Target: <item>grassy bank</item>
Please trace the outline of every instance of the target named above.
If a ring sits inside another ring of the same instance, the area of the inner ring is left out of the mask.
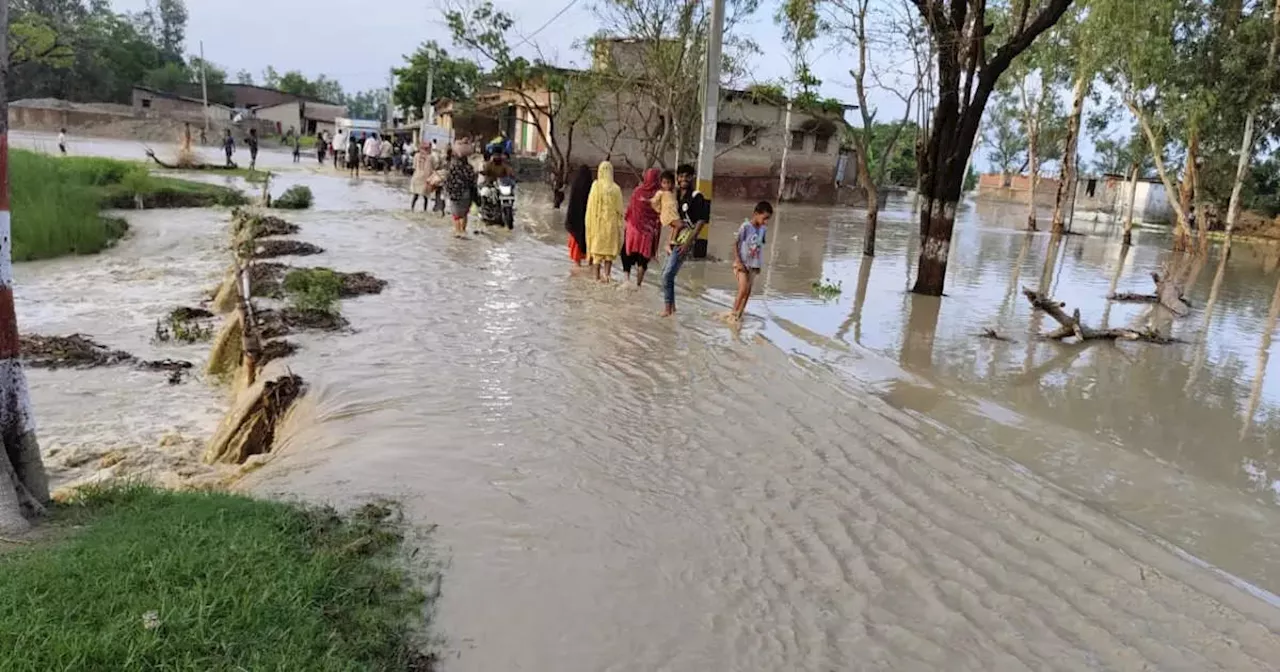
[[[411,628],[421,623],[423,599],[391,563],[401,536],[384,521],[389,511],[370,505],[345,518],[320,510],[226,494],[170,492],[135,486],[95,491],[55,510],[52,539],[0,555],[0,638],[8,653],[0,657],[0,669],[6,672],[60,670],[159,669],[180,671],[231,670],[428,670],[431,662],[409,646]]]
[[[100,211],[105,208],[134,209],[140,199],[145,207],[202,207],[239,204],[246,201],[239,192],[223,187],[152,175],[144,165],[136,162],[87,157],[57,157],[20,150],[10,150],[10,165],[13,257],[16,262],[43,259],[72,254],[88,254],[101,251],[119,239],[127,228],[122,220],[103,217]]]

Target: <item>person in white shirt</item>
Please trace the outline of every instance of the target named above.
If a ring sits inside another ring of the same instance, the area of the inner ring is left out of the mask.
[[[67,155],[67,142],[66,129],[61,127],[58,137],[58,144],[60,151],[62,155]]]
[[[389,172],[392,166],[392,162],[394,146],[390,136],[384,138],[380,144],[379,159],[380,168]]]
[[[377,171],[381,148],[381,141],[378,134],[374,133],[367,138],[362,149],[363,155],[369,160],[370,164],[369,168]]]

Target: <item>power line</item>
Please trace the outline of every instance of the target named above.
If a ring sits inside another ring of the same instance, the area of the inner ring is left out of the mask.
[[[524,38],[522,42],[513,46],[513,48],[518,48],[527,44],[531,41],[533,37],[548,27],[575,5],[577,4],[578,0],[570,0],[563,8],[533,32]]]

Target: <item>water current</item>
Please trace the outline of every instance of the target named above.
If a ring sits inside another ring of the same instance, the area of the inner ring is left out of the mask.
[[[402,499],[410,519],[431,533],[445,576],[437,619],[449,670],[1275,669],[1280,643],[1280,463],[1269,440],[1280,422],[1280,383],[1270,337],[1279,311],[1280,249],[1237,244],[1219,282],[1217,252],[1192,272],[1191,315],[1174,320],[1145,305],[1107,304],[1110,288],[1144,292],[1169,255],[1164,231],[1144,228],[1123,261],[1115,226],[1082,214],[1062,243],[1018,230],[1023,209],[969,204],[957,229],[945,299],[908,294],[915,253],[909,203],[894,201],[883,215],[876,259],[861,257],[862,220],[858,211],[786,205],[773,223],[766,269],[742,330],[720,321],[732,298],[729,263],[694,263],[683,273],[678,317],[663,320],[657,287],[602,286],[570,273],[558,217],[537,193],[524,194],[517,229],[455,242],[442,219],[407,212],[403,182],[381,178],[351,180],[268,152],[263,161],[283,167],[276,189],[303,182],[316,193],[316,208],[289,217],[326,253],[294,263],[373,272],[391,283],[381,295],[343,302],[351,333],[297,336],[303,349],[286,363],[313,385],[269,464],[243,483],[257,492],[347,505],[386,495]],[[17,266],[19,325],[38,333],[87,332],[108,345],[148,355],[177,356],[147,342],[153,321],[176,303],[197,302],[225,265],[225,212],[141,212],[127,241],[100,256]],[[156,373],[30,372],[45,448],[163,443],[172,432],[201,439],[216,424],[221,395],[200,381],[170,388]],[[1033,337],[1049,327],[1016,291],[1023,285],[1045,288],[1094,325],[1169,324],[1182,343],[1061,345]],[[722,257],[747,204],[718,203],[711,254]],[[79,151],[133,156],[136,144],[87,140]],[[811,285],[825,279],[843,288],[834,299],[817,298]],[[989,327],[1012,341],[980,338]]]

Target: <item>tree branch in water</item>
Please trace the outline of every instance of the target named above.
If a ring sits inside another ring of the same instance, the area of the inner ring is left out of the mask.
[[[1065,304],[1028,288],[1023,288],[1023,293],[1035,310],[1041,310],[1061,325],[1056,329],[1043,336],[1053,340],[1062,340],[1073,337],[1079,342],[1094,340],[1129,340],[1165,344],[1176,342],[1175,339],[1164,336],[1153,330],[1138,330],[1125,328],[1095,329],[1082,323],[1079,310],[1074,310],[1070,316],[1064,310]]]

